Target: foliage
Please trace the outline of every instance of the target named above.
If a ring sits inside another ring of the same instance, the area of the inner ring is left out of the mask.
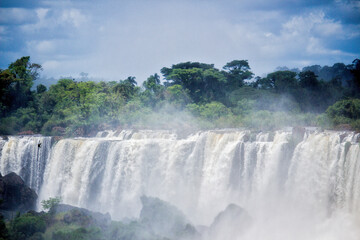
[[[2,215],[0,215],[0,240],[5,240],[9,238],[9,232],[7,228],[6,229],[6,224]]]
[[[349,99],[347,100],[342,100],[337,102],[331,106],[326,110],[327,115],[331,121],[333,125],[347,124],[352,125],[353,129],[360,130],[359,119],[360,121],[360,99]]]
[[[33,214],[25,214],[21,216],[17,216],[14,220],[12,220],[10,229],[11,237],[12,239],[17,240],[29,239],[31,238],[35,240],[36,236],[32,237],[35,233],[44,233],[46,228],[46,224],[44,219],[42,217],[31,215]]]
[[[187,105],[187,109],[194,115],[196,116],[200,116],[208,120],[214,120],[220,118],[220,117],[229,115],[231,112],[226,106],[219,102],[215,102],[208,103],[204,105],[191,104]]]
[[[44,210],[49,210],[60,203],[61,201],[61,197],[56,197],[54,198],[50,198],[47,200],[43,200],[42,199],[41,204]]]
[[[250,68],[249,64],[247,60],[234,60],[228,63],[222,68],[226,71],[225,75],[227,79],[227,85],[229,89],[235,89],[243,86],[245,80],[250,79],[252,78],[253,74],[250,70]]]
[[[53,231],[52,238],[54,240],[100,240],[105,239],[102,235],[100,230],[96,228],[85,228],[81,227],[74,230],[62,230],[54,232]]]
[[[165,94],[165,97],[167,101],[180,108],[182,108],[186,105],[191,102],[191,98],[188,95],[188,91],[185,90],[181,85],[177,84],[167,87]]]
[[[98,131],[107,128],[131,127],[136,128],[189,128],[244,127],[248,126],[257,128],[280,127],[288,124],[289,115],[301,122],[305,121],[314,126],[332,126],[342,124],[350,124],[353,129],[358,129],[358,116],[349,117],[349,112],[356,111],[349,108],[334,104],[339,101],[360,98],[360,60],[356,59],[349,65],[338,63],[330,67],[311,66],[298,73],[290,70],[272,72],[263,78],[254,76],[247,60],[234,60],[225,64],[222,70],[215,68],[213,64],[194,62],[185,62],[162,68],[161,72],[164,78],[163,84],[160,76],[156,73],[148,77],[139,88],[134,76],[118,81],[106,82],[80,81],[69,78],[60,79],[57,83],[47,87],[40,84],[33,89],[34,84],[39,75],[42,66],[30,62],[30,57],[22,57],[9,65],[8,69],[0,70],[0,134],[15,134],[24,131],[49,135],[82,136],[92,136]],[[307,121],[307,116],[315,115],[319,115],[318,121]],[[284,117],[273,122],[280,116]],[[320,115],[326,112],[326,117]]]

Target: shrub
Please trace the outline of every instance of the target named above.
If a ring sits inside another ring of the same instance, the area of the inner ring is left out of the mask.
[[[39,216],[34,216],[30,214],[26,214],[19,217],[17,217],[12,221],[11,228],[11,235],[12,235],[14,239],[26,239],[38,232],[43,233],[45,232],[46,228],[46,224],[43,218]]]

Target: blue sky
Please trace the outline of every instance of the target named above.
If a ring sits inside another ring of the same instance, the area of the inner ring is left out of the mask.
[[[145,80],[149,75],[159,71],[163,67],[185,61],[198,61],[215,64],[218,69],[233,59],[247,59],[254,73],[261,76],[272,71],[279,66],[295,67],[300,68],[311,64],[330,65],[340,61],[349,64],[356,58],[360,58],[360,1],[342,0],[320,0],[316,1],[302,0],[275,1],[263,0],[244,0],[240,1],[230,0],[217,1],[213,0],[185,0],[181,1],[163,0],[119,0],[101,0],[86,1],[59,0],[55,1],[45,0],[0,0],[0,68],[6,68],[9,63],[23,56],[31,56],[31,61],[43,65],[42,77],[57,79],[62,76],[78,77],[81,72],[89,73],[89,77],[111,80],[123,79],[130,75],[136,77],[138,82]]]

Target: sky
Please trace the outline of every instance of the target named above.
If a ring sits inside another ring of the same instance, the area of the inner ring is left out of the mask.
[[[43,68],[40,77],[53,84],[61,77],[79,78],[80,73],[87,73],[90,78],[108,80],[119,80],[134,75],[139,84],[152,74],[160,72],[160,68],[187,61],[195,61],[214,64],[218,69],[233,60],[248,60],[252,71],[258,76],[263,76],[281,66],[296,68],[317,64],[322,65],[332,65],[338,62],[349,64],[355,59],[360,57],[360,1],[348,0],[230,0],[184,0],[180,1],[166,0],[94,0],[90,1],[80,0],[0,0],[0,69],[6,69],[10,63],[23,56],[30,56],[32,62],[41,64]]]

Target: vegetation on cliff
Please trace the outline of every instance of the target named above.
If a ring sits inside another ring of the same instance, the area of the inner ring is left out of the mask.
[[[338,126],[349,129],[359,130],[360,60],[356,59],[349,65],[338,63],[331,67],[309,66],[298,72],[287,70],[275,71],[264,77],[255,77],[247,60],[235,60],[225,64],[224,69],[217,69],[211,64],[192,62],[185,62],[162,68],[163,82],[158,74],[152,75],[139,87],[134,76],[123,80],[109,82],[77,81],[71,78],[63,78],[48,88],[42,84],[33,87],[42,66],[30,62],[30,57],[22,57],[9,65],[8,69],[0,70],[0,134],[12,134],[24,132],[42,133],[48,135],[87,135],[106,128],[130,127],[137,128],[205,128],[228,127],[245,127],[267,129],[298,125],[317,126],[332,128]]]

